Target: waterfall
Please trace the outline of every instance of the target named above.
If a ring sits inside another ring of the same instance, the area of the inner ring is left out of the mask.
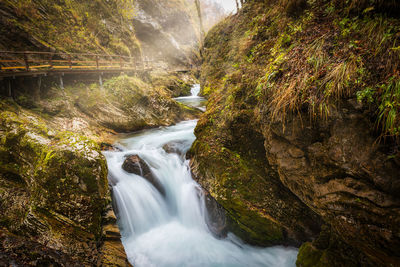
[[[119,141],[119,146],[124,150],[120,152],[104,152],[107,159],[110,177],[113,182],[114,201],[117,208],[118,220],[121,231],[123,244],[130,262],[136,267],[147,266],[165,267],[180,266],[294,266],[297,254],[297,249],[280,247],[262,248],[252,247],[245,244],[231,233],[226,239],[217,239],[210,232],[205,222],[206,212],[202,191],[197,183],[192,179],[188,161],[183,157],[174,153],[168,153],[162,148],[166,144],[172,144],[184,153],[188,150],[195,139],[193,132],[197,122],[193,120],[179,123],[174,126],[148,130],[126,136]],[[125,172],[121,167],[127,155],[138,155],[150,168],[152,175],[158,179],[165,191],[164,196],[149,182],[143,177]],[[192,88],[192,95],[198,99],[199,87]]]
[[[194,84],[196,85],[192,86],[191,91],[191,93],[193,97],[197,97],[199,95],[200,91],[200,84]]]

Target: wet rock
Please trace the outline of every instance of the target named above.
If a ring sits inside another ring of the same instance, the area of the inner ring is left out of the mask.
[[[131,266],[127,260],[124,248],[121,242],[121,235],[119,229],[117,225],[117,219],[115,214],[111,205],[107,205],[105,213],[103,216],[103,238],[104,242],[100,249],[101,255],[101,261],[104,266],[118,266],[125,267]]]
[[[228,231],[227,227],[228,228],[226,212],[222,206],[205,190],[203,190],[206,209],[207,211],[206,222],[210,231],[218,238],[222,238],[226,237]]]
[[[164,196],[165,196],[165,190],[160,182],[152,173],[149,167],[146,162],[137,155],[128,155],[125,160],[122,166],[122,167],[126,172],[135,174],[140,176],[144,178],[149,182]]]
[[[294,193],[305,203],[324,218],[331,228],[331,243],[327,250],[319,248],[317,240],[301,248],[299,255],[300,266],[310,266],[303,263],[320,254],[319,262],[336,262],[340,261],[367,266],[371,264],[377,266],[394,265],[399,262],[400,256],[398,249],[400,245],[400,238],[394,234],[399,232],[400,221],[399,204],[400,206],[398,181],[400,170],[399,166],[387,155],[376,141],[373,130],[375,126],[357,109],[343,102],[344,108],[336,114],[332,114],[330,120],[319,126],[308,125],[312,131],[310,136],[298,126],[301,122],[300,116],[295,116],[284,125],[290,132],[277,124],[263,129],[266,140],[266,153],[269,163],[279,172],[282,183]],[[327,133],[316,142],[311,137],[325,131]],[[307,161],[301,161],[299,147],[307,157]],[[345,251],[337,249],[345,246],[349,248]],[[325,234],[321,232],[319,240]],[[340,258],[334,256],[340,254]]]
[[[172,141],[166,144],[162,147],[167,153],[172,153],[180,155],[178,156],[183,156],[187,147],[190,147],[190,145],[188,142],[184,141]]]
[[[103,141],[100,145],[102,151],[108,151],[117,152],[121,152],[122,150],[118,147],[109,143],[104,142]]]
[[[151,173],[150,169],[148,166],[139,156],[135,155],[129,155],[131,156],[127,156],[122,166],[122,170],[123,169],[129,173],[132,173],[143,177],[144,176],[150,173]]]

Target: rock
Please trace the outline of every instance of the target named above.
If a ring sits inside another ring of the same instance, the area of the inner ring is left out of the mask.
[[[207,191],[203,189],[204,199],[207,212],[206,221],[207,224],[209,229],[216,237],[221,238],[225,238],[229,230],[228,229],[228,223],[227,221],[229,217],[226,216],[226,212],[222,206],[218,204],[218,203]]]
[[[104,266],[118,266],[125,267],[131,266],[127,259],[124,248],[121,242],[121,237],[119,229],[117,225],[117,220],[115,214],[111,205],[109,204],[106,208],[106,210],[103,216],[103,239],[104,241],[100,249],[101,257],[101,261]]]
[[[191,166],[197,180],[226,211],[239,228],[243,230],[245,240],[264,245],[294,241],[297,246],[303,243],[298,255],[298,266],[400,266],[400,194],[399,137],[395,132],[383,130],[390,124],[384,122],[381,101],[385,93],[377,91],[361,105],[356,101],[357,91],[394,85],[388,78],[392,72],[391,67],[378,64],[369,65],[370,76],[364,80],[367,85],[359,88],[357,74],[359,67],[380,58],[390,58],[390,53],[385,51],[379,56],[373,53],[375,44],[364,46],[366,58],[361,57],[361,52],[355,52],[361,60],[354,69],[354,77],[348,85],[339,80],[341,75],[331,69],[324,70],[309,68],[302,53],[310,48],[309,44],[319,42],[324,55],[324,66],[336,67],[339,53],[346,59],[353,55],[346,44],[349,39],[356,40],[366,28],[362,27],[343,38],[337,34],[335,19],[352,19],[355,24],[363,24],[354,9],[362,9],[365,5],[353,5],[355,1],[345,2],[330,15],[318,12],[328,4],[320,1],[307,1],[307,11],[316,16],[307,22],[295,17],[289,18],[282,12],[272,14],[266,10],[280,10],[282,1],[246,1],[246,5],[238,14],[223,21],[207,34],[202,52],[203,62],[201,73],[202,94],[208,96],[208,110],[200,119],[195,130],[196,140],[191,149]],[[286,31],[288,43],[282,42],[281,29],[290,29],[294,20],[302,29],[293,35]],[[370,13],[370,21],[380,21],[383,8],[376,3],[369,3],[375,11]],[[332,85],[342,89],[346,88],[347,93],[321,97],[322,90],[330,90]],[[243,42],[236,37],[254,31],[255,35]],[[222,65],[236,64],[241,67],[231,69],[221,68]],[[244,59],[253,50],[257,51],[247,63]],[[311,82],[298,82],[304,77],[313,77]],[[391,121],[392,129],[398,126],[398,121]],[[327,78],[339,81],[327,85]],[[390,99],[387,105],[395,105],[396,100]],[[376,122],[378,113],[383,116]],[[394,21],[400,24],[397,16]],[[245,44],[248,49],[241,50]],[[269,51],[278,51],[275,55]]]
[[[151,173],[149,166],[138,156],[136,155],[131,155],[127,156],[121,168],[130,173],[132,173],[143,177],[148,174]]]
[[[73,267],[82,266],[82,263],[76,260],[73,255],[70,255],[48,247],[38,242],[13,234],[4,228],[0,228],[0,266],[69,266]]]
[[[107,151],[120,152],[123,150],[118,147],[114,145],[108,143],[102,142],[100,145],[102,151]]]
[[[313,239],[318,236],[321,219],[280,182],[279,174],[269,166],[265,159],[264,138],[261,133],[257,132],[258,127],[250,125],[251,118],[239,118],[231,125],[232,131],[214,125],[213,131],[209,131],[210,127],[205,127],[201,118],[195,131],[197,138],[192,147],[190,155],[192,155],[191,166],[195,178],[227,212],[227,215],[232,222],[230,226],[232,232],[247,242],[258,245],[274,245],[278,244],[291,245],[299,245],[305,241]],[[280,150],[280,144],[275,145],[276,150]],[[296,161],[302,162],[302,158],[295,158]],[[302,153],[293,153],[298,157]],[[290,164],[290,160],[285,160],[286,164]],[[221,143],[226,145],[228,147],[221,147]]]
[[[0,222],[5,228],[0,234],[0,242],[13,240],[11,243],[0,245],[0,266],[6,258],[6,265],[63,266],[95,266],[102,262],[98,247],[102,245],[102,237],[104,229],[102,215],[107,203],[110,199],[110,193],[108,189],[106,161],[96,143],[80,135],[69,132],[60,132],[48,129],[45,123],[31,114],[26,115],[22,110],[18,114],[2,111],[0,116]],[[122,245],[119,240],[115,240],[116,244]],[[11,235],[11,231],[19,235]]]
[[[168,153],[173,153],[177,154],[182,157],[183,155],[184,157],[185,149],[186,151],[189,146],[190,148],[190,143],[183,141],[172,141],[164,145],[163,146],[162,148]]]
[[[152,173],[149,167],[146,162],[137,155],[128,155],[125,160],[122,166],[122,170],[123,169],[129,173],[132,173],[138,175],[142,177],[152,184],[164,197],[165,195],[165,190],[160,182]]]
[[[324,218],[331,228],[330,236],[335,242],[331,244],[327,250],[318,248],[317,242],[305,245],[299,254],[299,261],[304,262],[314,257],[317,262],[351,262],[355,265],[364,262],[365,267],[373,263],[377,266],[395,264],[400,260],[400,255],[397,250],[400,246],[400,237],[394,234],[400,232],[400,212],[396,207],[400,206],[398,182],[400,168],[394,160],[385,155],[376,143],[373,130],[374,126],[359,110],[349,105],[345,108],[345,113],[337,113],[324,125],[312,127],[314,133],[308,135],[300,128],[296,128],[301,122],[302,117],[296,116],[286,122],[286,127],[294,130],[289,133],[277,124],[270,127],[265,127],[264,132],[266,139],[266,155],[271,165],[278,170],[282,183],[298,196],[305,203]],[[309,159],[298,168],[297,161],[297,154],[293,155],[290,151],[302,146]],[[328,134],[316,142],[310,137],[328,129]],[[281,149],[275,151],[272,144],[279,142]],[[347,247],[346,252],[336,247]],[[290,160],[294,164],[287,164]]]

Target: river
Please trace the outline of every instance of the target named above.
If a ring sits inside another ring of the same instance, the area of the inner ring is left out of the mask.
[[[174,144],[175,148],[185,154],[195,139],[194,131],[197,121],[193,120],[179,123],[173,126],[147,130],[122,137],[117,144],[123,152],[104,152],[107,159],[109,171],[109,178],[113,185],[114,203],[118,212],[118,223],[121,230],[123,244],[129,260],[135,267],[139,267],[212,266],[295,266],[297,250],[293,248],[276,247],[260,248],[247,245],[230,233],[226,239],[216,239],[209,230],[205,221],[206,213],[203,197],[199,186],[192,178],[188,161],[184,156],[173,153],[168,153],[162,148],[166,144]],[[157,178],[165,191],[163,196],[150,182],[140,176],[125,172],[121,167],[127,155],[137,155],[149,165],[153,176]],[[199,85],[192,87],[192,96],[177,98],[177,101],[203,109],[204,98],[198,97]]]

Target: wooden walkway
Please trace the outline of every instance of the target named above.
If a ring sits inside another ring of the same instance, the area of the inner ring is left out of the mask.
[[[0,51],[0,78],[27,76],[50,75],[78,74],[132,72],[152,70],[151,61],[139,61],[132,57],[117,55],[109,55],[74,53],[69,54],[63,53],[41,52],[34,52],[26,51],[22,52],[6,51]]]
[[[74,77],[72,75],[93,75],[88,77],[97,76],[99,81],[100,87],[103,88],[103,75],[118,75],[122,73],[132,74],[150,71],[154,68],[158,68],[163,69],[156,62],[148,60],[138,60],[132,57],[117,55],[105,55],[95,54],[73,53],[34,52],[28,51],[18,52],[12,51],[0,51],[0,83],[3,93],[9,97],[14,97],[13,88],[14,81],[18,78],[33,78],[37,79],[37,91],[41,91],[42,77],[52,76],[59,80],[59,87],[64,89],[64,76]],[[182,69],[167,70],[170,72],[191,72],[192,68],[183,67]]]

